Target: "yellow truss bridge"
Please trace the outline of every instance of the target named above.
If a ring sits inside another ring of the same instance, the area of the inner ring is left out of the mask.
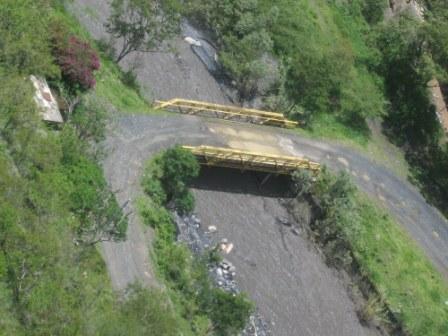
[[[298,122],[289,120],[280,113],[269,112],[253,109],[222,105],[176,98],[168,101],[156,101],[155,108],[158,109],[163,109],[193,115],[200,115],[210,117],[214,117],[229,120],[253,123],[255,124],[268,125],[280,127],[293,128],[297,126]]]
[[[290,174],[299,169],[307,169],[317,174],[320,170],[320,164],[309,160],[305,158],[273,155],[232,149],[207,146],[199,146],[197,147],[187,146],[182,147],[192,152],[199,160],[202,165],[257,171],[278,174]]]

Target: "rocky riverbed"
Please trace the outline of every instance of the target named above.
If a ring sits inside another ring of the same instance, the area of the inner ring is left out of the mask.
[[[225,238],[218,240],[216,236],[217,226],[209,226],[205,231],[201,225],[201,220],[194,214],[187,216],[180,216],[174,213],[174,216],[178,231],[178,241],[186,243],[195,256],[199,257],[216,249],[220,250],[223,255],[231,253],[233,244]],[[241,292],[235,279],[237,270],[235,266],[224,257],[223,260],[216,264],[209,264],[208,269],[210,277],[216,286],[230,293],[237,294]],[[272,332],[270,328],[270,325],[256,308],[254,312],[250,317],[245,328],[241,334],[243,336],[271,336]]]

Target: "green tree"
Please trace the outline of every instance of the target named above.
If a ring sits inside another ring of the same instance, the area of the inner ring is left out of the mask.
[[[196,159],[192,153],[179,146],[176,146],[165,151],[162,156],[163,175],[161,179],[161,182],[167,195],[168,202],[173,202],[179,208],[181,212],[190,212],[194,206],[193,199],[188,189],[188,185],[192,179],[198,176],[200,168]]]
[[[387,0],[366,0],[362,1],[364,2],[362,9],[362,13],[366,19],[370,24],[376,24],[382,21],[384,16],[384,12],[387,6]]]
[[[388,113],[385,120],[390,132],[394,134],[393,139],[400,144],[408,143],[413,146],[425,145],[438,140],[440,133],[440,127],[434,109],[430,104],[427,84],[435,75],[433,62],[429,56],[425,34],[420,23],[410,17],[404,16],[397,20],[391,21],[380,26],[378,30],[378,36],[376,40],[376,44],[382,55],[382,59],[379,71],[385,78],[385,87],[387,95],[391,102]]]
[[[179,18],[177,12],[173,9],[174,1],[170,1],[166,3],[155,0],[113,0],[112,5],[112,12],[105,26],[107,30],[114,38],[122,40],[122,45],[116,57],[116,62],[119,62],[130,53],[134,51],[147,52],[159,51],[162,43],[176,32],[178,28]]]
[[[228,74],[236,83],[237,88],[242,99],[252,98],[255,94],[259,94],[261,89],[261,83],[271,76],[276,77],[276,69],[268,70],[274,66],[266,61],[266,56],[272,54],[273,42],[267,30],[275,23],[278,13],[277,7],[273,6],[266,12],[261,10],[258,0],[237,0],[223,1],[187,0],[188,13],[201,23],[205,23],[214,33],[220,48],[219,57],[221,63]]]

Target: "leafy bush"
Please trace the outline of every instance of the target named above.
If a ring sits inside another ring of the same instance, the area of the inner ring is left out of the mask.
[[[163,152],[151,160],[146,167],[142,180],[142,185],[145,190],[158,205],[172,205],[181,213],[190,213],[194,208],[194,199],[191,193],[188,189],[188,183],[199,174],[199,165],[196,159],[192,153],[178,146]]]
[[[111,3],[111,14],[105,25],[107,32],[117,39],[121,39],[122,45],[115,59],[117,63],[119,62],[130,53],[135,51],[146,52],[156,51],[160,48],[163,41],[173,36],[177,30],[179,21],[175,1],[168,1],[160,2],[156,1],[134,0],[113,0]]]
[[[376,24],[382,21],[384,16],[385,9],[387,8],[387,1],[385,0],[363,0],[364,3],[362,7],[362,13],[366,19],[370,24]]]
[[[220,336],[226,336],[235,335],[245,327],[249,315],[253,308],[252,304],[247,300],[245,296],[241,295],[234,296],[232,293],[225,292],[219,289],[215,289],[213,292],[214,295],[213,306],[211,317],[214,323],[216,334]]]
[[[56,39],[63,39],[55,42],[54,55],[57,62],[61,69],[62,76],[73,89],[86,90],[93,88],[96,83],[94,72],[100,68],[100,62],[99,57],[94,49],[90,45],[88,42],[80,40],[79,38],[73,35],[66,38],[62,33],[62,36],[58,35],[55,36]]]
[[[123,215],[122,210],[118,204],[114,195],[108,188],[100,166],[96,163],[86,158],[79,158],[79,162],[66,166],[66,172],[69,180],[72,184],[72,191],[70,195],[72,211],[80,217],[80,224],[77,229],[78,241],[87,244],[94,244],[100,241],[114,240],[115,241],[121,241],[126,238],[127,224],[127,216]]]
[[[179,146],[168,149],[163,153],[161,159],[163,173],[161,180],[163,187],[167,194],[169,200],[175,198],[178,194],[182,194],[187,188],[188,183],[194,178],[198,176],[200,168],[198,163],[194,155],[190,151],[186,150]]]
[[[266,56],[272,53],[273,42],[268,32],[269,27],[273,25],[277,16],[277,8],[273,7],[267,12],[262,11],[257,0],[241,0],[221,1],[187,0],[188,13],[199,22],[204,23],[212,30],[216,37],[220,49],[219,58],[225,70],[235,81],[242,99],[251,98],[260,91],[261,87],[260,83],[266,80],[267,75],[276,75],[275,69],[269,73],[269,66],[266,61]]]
[[[107,321],[102,321],[99,335],[116,336],[133,335],[154,335],[175,336],[179,335],[180,328],[179,321],[167,299],[166,294],[154,289],[146,289],[135,283],[126,290],[126,300],[118,305]]]
[[[106,119],[107,112],[105,108],[94,95],[87,95],[81,98],[79,103],[70,116],[69,120],[76,130],[79,138],[84,141],[92,141],[97,143],[105,139]]]
[[[325,168],[320,174],[316,181],[312,183],[312,176],[301,172],[295,173],[293,177],[299,197],[303,195],[312,194],[320,210],[320,214],[312,224],[312,229],[319,235],[319,240],[323,245],[327,252],[328,261],[336,267],[343,267],[351,264],[352,258],[351,238],[359,229],[359,218],[356,211],[354,199],[355,188],[346,173],[342,173],[336,176],[332,175]]]
[[[401,145],[407,143],[413,146],[424,145],[437,141],[440,127],[433,108],[430,103],[427,88],[427,83],[433,76],[431,63],[426,56],[424,37],[416,20],[409,17],[402,17],[398,20],[386,23],[378,27],[377,32],[376,45],[381,52],[382,58],[378,71],[384,76],[386,92],[391,102],[388,114],[385,119],[386,125],[393,134],[393,141]]]

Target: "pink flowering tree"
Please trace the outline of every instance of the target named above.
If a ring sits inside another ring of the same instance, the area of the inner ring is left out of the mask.
[[[96,83],[94,72],[100,68],[100,61],[98,55],[88,42],[83,41],[74,36],[70,36],[67,41],[67,42],[59,46],[55,51],[56,60],[60,67],[62,75],[71,88],[83,91],[95,87]]]

